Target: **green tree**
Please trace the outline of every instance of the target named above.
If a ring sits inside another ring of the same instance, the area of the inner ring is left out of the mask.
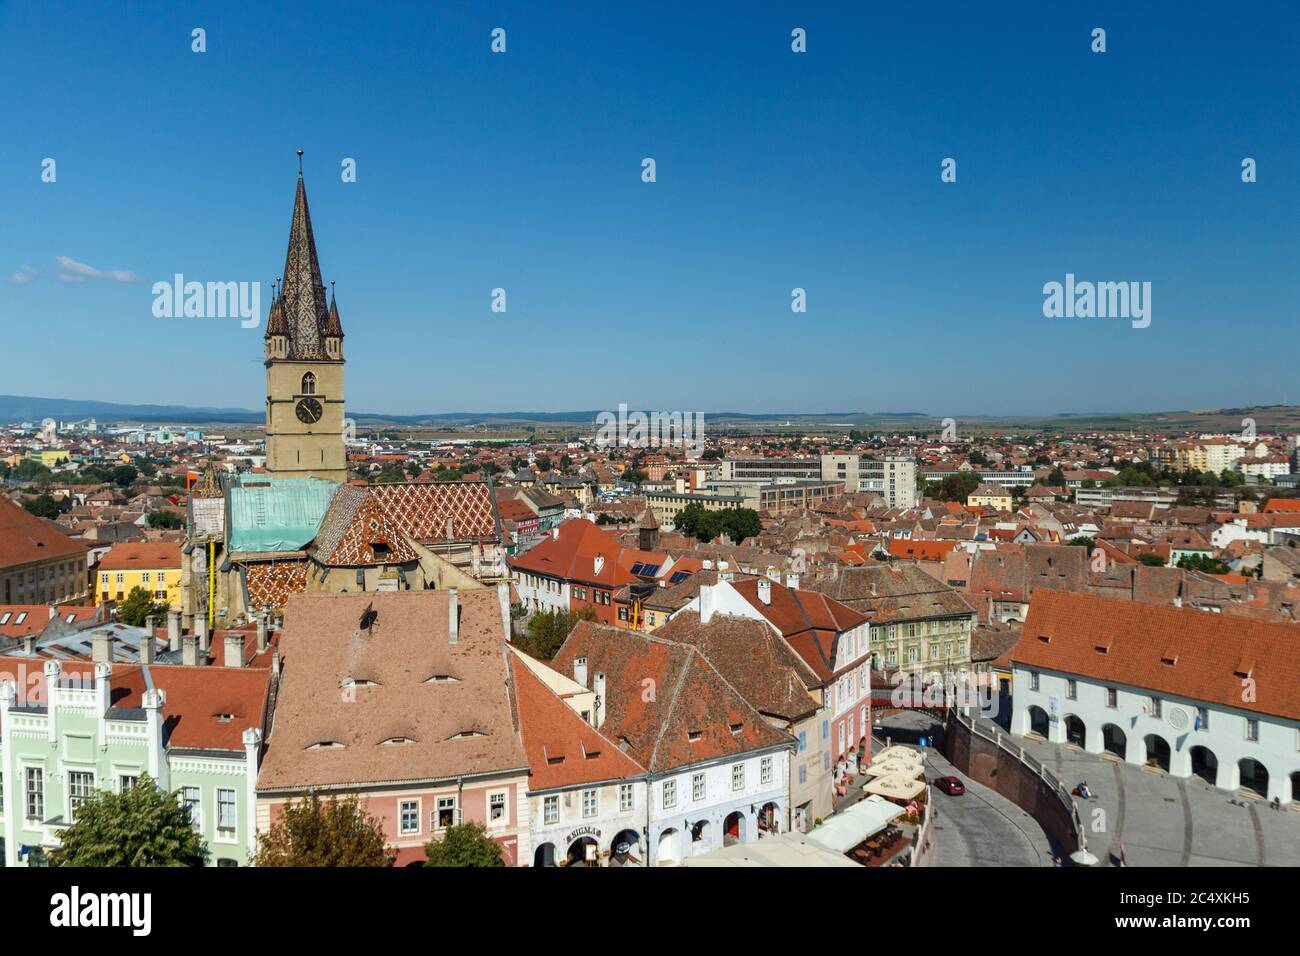
[[[112,482],[122,488],[127,488],[134,484],[137,479],[139,474],[136,468],[130,465],[123,464],[113,468],[110,474],[110,478]]]
[[[13,476],[16,480],[41,483],[52,481],[53,477],[51,470],[42,463],[34,459],[24,459],[18,463],[13,472]]]
[[[341,799],[333,795],[325,802],[314,791],[298,802],[290,802],[269,830],[259,834],[253,862],[258,867],[383,867],[392,865],[393,858],[387,849],[381,822],[362,808],[356,795]]]
[[[1057,465],[1049,474],[1045,482],[1048,486],[1055,487],[1063,487],[1066,481],[1063,469]]]
[[[142,627],[151,619],[165,615],[170,607],[166,603],[154,602],[150,593],[139,586],[134,586],[117,610],[117,621],[135,627]]]
[[[1138,556],[1138,561],[1145,565],[1153,567],[1162,567],[1166,566],[1166,561],[1157,554],[1146,553]]]
[[[940,500],[964,503],[969,496],[981,482],[981,476],[974,472],[959,472],[947,476],[939,483],[937,494]]]
[[[1183,555],[1176,564],[1178,568],[1200,571],[1208,574],[1221,575],[1230,573],[1230,569],[1227,564],[1220,560],[1203,554]]]
[[[500,845],[488,835],[484,823],[473,821],[448,827],[442,838],[425,845],[427,865],[431,867],[504,867]]]
[[[180,515],[173,511],[163,510],[158,510],[149,513],[147,519],[148,527],[156,529],[179,529],[183,523]]]
[[[176,793],[166,793],[145,773],[135,785],[120,793],[105,789],[96,789],[78,805],[72,825],[60,831],[61,846],[50,853],[50,865],[73,867],[158,867],[202,866],[209,852]]]
[[[62,512],[61,503],[47,493],[43,493],[35,498],[24,501],[23,506],[28,512],[40,518],[53,519],[58,517]]]
[[[552,610],[537,611],[529,620],[527,636],[516,641],[516,646],[533,658],[543,661],[550,661],[558,651],[576,624],[582,620],[597,620],[595,610],[589,607],[583,607],[576,611]]]

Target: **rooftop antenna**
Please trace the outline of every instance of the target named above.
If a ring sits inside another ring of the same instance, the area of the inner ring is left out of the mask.
[[[301,179],[303,173],[302,168],[302,158],[305,152],[300,148],[296,150],[298,158],[298,164],[299,166],[298,173]]]

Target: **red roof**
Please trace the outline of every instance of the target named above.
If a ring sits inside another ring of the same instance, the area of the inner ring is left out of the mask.
[[[85,545],[68,537],[54,524],[34,516],[25,509],[0,496],[0,569],[74,557],[85,559]]]
[[[1300,686],[1294,678],[1300,671],[1300,627],[1191,609],[1043,589],[1036,589],[1020,641],[1010,658],[1017,663],[1238,709],[1280,716],[1291,720],[1300,719]],[[1242,694],[1246,680],[1254,681],[1254,695]]]
[[[128,542],[115,545],[104,555],[99,564],[99,571],[153,570],[158,569],[181,569],[181,543],[176,541],[162,542]]]
[[[638,562],[662,566],[669,560],[666,554],[624,549],[615,536],[586,519],[575,519],[560,524],[557,535],[543,541],[528,551],[510,561],[512,568],[545,576],[613,588],[643,580],[630,572],[631,566]],[[622,559],[625,552],[631,560]]]
[[[585,721],[531,670],[516,651],[510,657],[519,713],[520,728],[529,766],[529,790],[533,792],[627,778],[643,773],[644,769],[614,743]]]

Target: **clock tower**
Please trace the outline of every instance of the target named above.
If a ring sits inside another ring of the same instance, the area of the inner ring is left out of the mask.
[[[331,293],[328,306],[319,266],[301,167],[302,153],[299,149],[299,172],[288,248],[282,281],[271,305],[265,338],[267,471],[275,478],[317,478],[346,483],[347,473],[344,435],[344,378],[343,333],[335,299]]]

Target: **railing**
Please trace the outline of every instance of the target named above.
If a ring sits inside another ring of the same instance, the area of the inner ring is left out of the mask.
[[[1068,813],[1073,824],[1076,846],[1082,847],[1085,842],[1084,825],[1070,790],[1040,762],[1025,752],[1023,747],[1012,744],[999,726],[990,721],[968,717],[955,709],[950,712],[950,718],[959,723],[973,735],[988,741],[1015,758],[1048,785]]]

